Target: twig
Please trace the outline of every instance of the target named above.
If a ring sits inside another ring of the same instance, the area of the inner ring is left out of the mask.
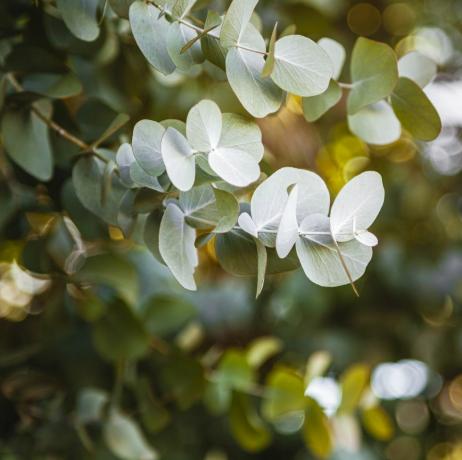
[[[156,4],[155,0],[146,0],[146,2],[152,5],[160,11],[165,13],[172,17],[176,21],[190,28],[203,36],[204,35],[210,36],[212,38],[219,41],[220,39],[219,37],[210,33],[212,31],[208,31],[205,29],[189,22],[181,18],[174,17],[171,12],[168,11]],[[251,52],[253,52],[264,56],[268,55],[268,53],[251,48],[236,44],[235,47]],[[196,18],[190,17],[190,21],[196,22]]]
[[[31,104],[31,109],[38,118],[39,118],[47,125],[61,136],[70,142],[77,146],[82,150],[90,150],[90,146],[86,143],[80,139],[70,133],[65,129],[49,118],[39,109],[35,106]],[[25,90],[22,86],[12,74],[7,75],[8,80],[17,92],[22,92]]]

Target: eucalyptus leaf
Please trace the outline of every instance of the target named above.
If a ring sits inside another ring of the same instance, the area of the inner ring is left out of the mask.
[[[396,115],[401,122],[404,128],[419,140],[428,141],[434,140],[440,134],[442,126],[440,116],[422,89],[413,81],[407,78],[401,77],[391,96],[391,104]]]
[[[217,147],[222,133],[222,115],[221,111],[215,102],[208,100],[202,100],[189,111],[186,124],[187,136],[189,142],[194,150],[201,152],[209,152]]]
[[[332,206],[330,217],[332,233],[338,242],[348,241],[354,238],[356,234],[367,230],[373,223],[377,217],[383,205],[385,193],[381,177],[378,173],[371,171],[367,171],[357,176],[347,183],[341,190],[337,196]]]
[[[194,42],[185,52],[182,48],[197,36],[196,32],[191,28],[179,23],[171,24],[166,37],[166,44],[168,52],[173,62],[180,70],[187,71],[195,64],[203,61],[202,52],[199,42]]]
[[[412,80],[422,88],[428,85],[435,77],[437,73],[437,65],[433,60],[417,51],[412,51],[399,59],[398,66],[399,76],[408,78]]]
[[[176,18],[182,19],[189,14],[191,10],[197,1],[198,0],[176,0],[172,9],[172,15]]]
[[[220,44],[226,48],[232,47],[239,43],[249,23],[255,8],[259,0],[233,0],[230,5],[224,19],[220,34]]]
[[[265,62],[263,55],[255,52],[240,48],[234,47],[228,51],[226,58],[226,72],[229,83],[241,103],[248,112],[255,117],[260,118],[277,111],[281,105],[283,97],[282,91],[269,79],[264,79],[261,75]],[[249,24],[247,27],[245,36],[242,44],[263,53],[267,50],[263,39],[253,25]]]
[[[216,202],[216,206],[220,217],[214,229],[214,233],[225,233],[229,231],[233,228],[237,221],[239,213],[239,204],[236,198],[230,193],[218,189],[214,189],[215,198]]]
[[[164,16],[159,17],[159,10],[151,4],[138,0],[130,6],[129,14],[130,24],[136,42],[143,54],[151,65],[165,75],[171,74],[176,67],[169,54],[167,48],[167,36],[170,25]]]
[[[398,141],[401,135],[401,124],[390,105],[384,101],[380,101],[372,104],[361,109],[353,115],[348,115],[348,125],[351,132],[366,142],[373,145],[386,145]]]
[[[262,291],[264,286],[266,272],[268,259],[266,247],[257,239],[255,239],[255,242],[257,250],[257,282],[256,297],[258,298]]]
[[[148,120],[141,120],[135,124],[132,140],[133,153],[140,166],[149,174],[153,176],[160,176],[165,170],[165,166],[162,157],[161,146],[162,138],[165,132],[165,128],[159,123]]]
[[[328,89],[323,93],[316,96],[308,97],[303,98],[302,102],[303,112],[307,121],[312,122],[316,121],[339,102],[342,96],[342,91],[339,85],[334,80],[330,80]]]
[[[71,73],[63,74],[42,73],[38,74],[34,74],[28,75],[23,79],[22,84],[25,90],[37,93],[46,96],[54,98],[66,98],[75,96],[82,92],[82,85],[77,77]]]
[[[1,129],[4,144],[6,151],[11,159],[29,174],[42,181],[47,181],[51,179],[53,171],[53,157],[49,137],[48,127],[34,112],[20,111],[8,111],[2,116]]]
[[[162,156],[166,169],[168,175],[172,183],[181,191],[187,191],[191,189],[195,180],[195,158],[192,149],[184,136],[180,132],[173,128],[168,127],[162,139],[161,146]]]
[[[179,283],[185,288],[191,290],[196,290],[196,286],[193,275],[198,262],[197,257],[196,249],[194,245],[195,239],[195,231],[186,223],[184,214],[180,208],[174,204],[169,204],[167,207],[162,219],[159,232],[159,248],[161,256]]]
[[[333,74],[333,65],[327,53],[317,44],[311,40],[300,35],[293,35],[280,38],[275,45],[275,60],[274,69],[271,75],[273,80],[280,88],[296,95],[308,97],[320,94],[327,90],[328,86]]]
[[[265,78],[269,77],[272,73],[274,69],[275,63],[275,45],[277,37],[277,22],[273,29],[273,30],[268,47],[268,53],[266,58],[264,67],[262,71],[262,77]]]
[[[276,239],[276,250],[279,257],[283,258],[287,257],[292,250],[299,236],[299,231],[297,217],[298,189],[298,185],[295,185],[290,193],[283,212],[279,226]]]
[[[99,4],[99,0],[56,0],[56,4],[63,17],[63,19],[66,25],[75,36],[84,41],[95,41],[99,34],[99,29],[97,16],[97,12]]]
[[[351,67],[352,87],[348,99],[348,113],[352,115],[358,112],[360,109],[377,102],[391,94],[398,81],[398,72],[396,55],[393,50],[387,45],[363,37],[359,37],[353,50],[351,62]]]
[[[343,266],[335,245],[331,243],[319,243],[307,238],[298,238],[296,245],[297,254],[303,269],[306,275],[313,283],[326,287],[334,287],[349,284],[350,280]],[[344,243],[340,243],[339,248],[351,277],[353,282],[360,278],[364,273],[366,268],[372,257],[372,249],[354,240]],[[327,232],[330,229],[325,225],[321,227],[312,225],[310,230],[315,229],[315,231]]]
[[[344,47],[338,42],[330,38],[322,38],[318,41],[318,45],[321,46],[328,55],[333,65],[333,74],[332,78],[337,81],[342,72],[346,57],[346,52]]]
[[[130,418],[118,412],[111,412],[108,420],[104,426],[104,438],[111,451],[119,458],[125,460],[141,459],[146,460],[156,460],[158,457],[156,452],[147,442],[144,437],[142,432],[136,423]]]

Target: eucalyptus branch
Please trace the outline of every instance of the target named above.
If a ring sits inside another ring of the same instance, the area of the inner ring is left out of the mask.
[[[216,28],[214,27],[209,30],[191,23],[181,18],[175,17],[171,12],[166,10],[160,6],[153,0],[146,0],[146,2],[152,5],[156,8],[162,13],[165,13],[172,17],[174,20],[187,27],[197,32],[201,36],[208,36],[214,39],[219,41],[221,39],[217,36],[210,33]],[[265,52],[261,51],[248,47],[236,44],[235,47],[241,49],[258,54],[265,56],[269,54],[265,50]],[[194,22],[198,22],[195,18],[189,17],[190,20]]]

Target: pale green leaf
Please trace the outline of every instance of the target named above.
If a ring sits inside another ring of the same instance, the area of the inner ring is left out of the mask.
[[[385,44],[381,43],[362,37],[359,37],[353,50],[351,64],[352,88],[348,100],[348,111],[351,115],[357,113],[360,109],[377,102],[389,96],[392,92],[398,80],[398,72],[396,56],[392,48]]]
[[[344,47],[338,42],[330,38],[321,38],[318,42],[319,46],[321,46],[328,55],[333,65],[333,74],[332,79],[337,80],[340,76],[345,62],[346,56],[346,52]]]
[[[302,103],[304,115],[307,121],[312,122],[317,120],[340,101],[342,95],[342,91],[339,85],[333,80],[331,80],[328,89],[323,93],[316,96],[308,97],[303,98]]]
[[[256,297],[258,298],[262,291],[264,286],[265,279],[268,259],[266,247],[257,239],[255,239],[255,242],[257,250],[257,282]]]
[[[182,19],[189,14],[189,13],[197,1],[198,0],[176,0],[172,9],[172,13],[174,17],[174,18],[178,18]]]
[[[236,198],[232,194],[218,189],[214,189],[214,191],[216,202],[216,206],[220,217],[214,229],[214,233],[225,233],[229,231],[233,228],[237,221],[239,213],[239,204]]]
[[[261,75],[265,62],[263,55],[240,48],[234,47],[228,51],[226,58],[226,71],[229,83],[241,103],[248,112],[255,117],[260,118],[277,111],[281,105],[283,97],[283,93],[274,83],[271,79],[264,79]],[[261,52],[265,52],[266,47],[263,39],[253,25],[249,24],[247,27],[243,42],[244,45]]]
[[[258,124],[254,121],[239,115],[228,113],[222,115],[222,131],[219,143],[220,147],[240,150],[253,156],[258,163],[262,158],[264,153],[264,147],[262,141],[262,134]]]
[[[385,193],[381,176],[377,172],[367,171],[351,179],[341,190],[333,203],[330,216],[330,220],[332,233],[337,241],[342,242],[352,240],[357,232],[365,231],[371,226],[377,217],[384,203]]]
[[[248,363],[254,368],[258,368],[260,367],[271,358],[282,350],[283,346],[283,342],[279,338],[270,336],[263,336],[265,337],[260,337],[254,340],[248,345],[247,350],[246,358]]]
[[[311,40],[300,35],[293,35],[284,37],[278,40],[275,45],[275,63],[273,72],[271,76],[273,80],[280,88],[296,95],[308,97],[320,94],[327,90],[328,86],[333,74],[333,65],[328,55],[321,47]]]
[[[351,132],[366,142],[373,145],[386,145],[398,141],[401,135],[401,125],[393,110],[387,102],[383,101],[372,104],[361,109],[353,115],[348,115],[348,125]]]
[[[329,222],[325,220],[325,216],[317,215],[311,215],[301,225],[301,230],[312,236],[310,237],[303,237],[298,239],[296,245],[297,254],[303,269],[306,275],[313,283],[326,287],[334,287],[349,284],[350,280],[348,275],[342,263],[335,244],[324,240],[327,236],[330,229]],[[372,249],[354,240],[344,243],[340,243],[339,246],[344,261],[353,282],[360,278],[364,273],[372,257]]]
[[[199,42],[195,41],[186,51],[182,51],[187,44],[197,37],[196,32],[191,28],[179,23],[171,24],[166,37],[166,46],[171,59],[178,68],[183,71],[187,71],[195,64],[203,61],[202,52]]]
[[[435,62],[428,57],[416,51],[412,51],[399,59],[398,64],[399,76],[408,78],[412,80],[422,88],[428,85],[435,77],[437,73],[437,66]]]
[[[97,16],[97,12],[99,4],[99,0],[57,0],[56,3],[66,25],[75,36],[84,41],[93,41],[99,36],[99,30]]]
[[[184,136],[180,132],[173,128],[168,128],[162,138],[161,147],[163,161],[165,165],[168,176],[175,187],[182,191],[186,191],[191,189],[195,180],[195,160],[192,149]]]
[[[278,256],[282,259],[288,256],[292,250],[299,236],[297,216],[298,190],[298,185],[295,185],[291,191],[287,200],[281,219],[277,233],[276,242],[276,249]]]
[[[129,15],[130,23],[134,37],[141,51],[151,65],[165,75],[172,73],[175,69],[175,65],[168,53],[166,39],[170,25],[164,16],[159,17],[159,10],[152,5],[141,1],[136,1],[130,6]]]
[[[267,54],[264,67],[262,71],[262,77],[265,78],[269,77],[272,73],[274,69],[275,61],[275,45],[277,37],[277,23],[275,23],[268,47],[268,54]]]
[[[133,153],[140,166],[149,174],[153,176],[160,176],[165,170],[165,166],[162,159],[161,146],[162,138],[165,132],[165,128],[159,123],[148,120],[141,120],[135,124],[132,140]]]
[[[200,152],[209,152],[217,147],[222,133],[222,116],[221,111],[215,102],[208,100],[202,100],[189,111],[186,124],[187,138],[193,149]]]
[[[220,34],[220,39],[221,45],[227,48],[232,47],[239,43],[248,25],[254,10],[259,0],[233,0],[225,16]]]
[[[392,94],[391,99],[393,110],[405,129],[411,133],[415,138],[425,141],[431,141],[438,137],[442,128],[440,116],[426,95],[418,84],[407,78],[400,78],[397,85]]]
[[[169,204],[165,212],[160,225],[159,236],[159,248],[161,256],[179,283],[185,288],[191,290],[196,290],[196,286],[193,275],[198,262],[196,249],[194,245],[195,237],[195,232],[185,221],[185,217],[181,209],[174,204]]]

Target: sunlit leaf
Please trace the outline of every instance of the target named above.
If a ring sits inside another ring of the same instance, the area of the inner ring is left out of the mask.
[[[345,49],[342,44],[330,38],[322,38],[318,41],[318,45],[321,46],[328,55],[332,62],[333,66],[333,75],[332,77],[335,81],[339,78],[342,72],[346,57],[346,53]]]
[[[272,73],[274,69],[275,61],[275,45],[277,37],[277,22],[273,29],[273,30],[268,47],[268,54],[267,54],[264,67],[262,71],[262,77],[265,78],[269,77]]]
[[[342,391],[342,398],[340,406],[338,410],[343,413],[352,413],[357,407],[369,382],[370,373],[370,369],[367,365],[361,364],[356,364],[347,369],[340,377],[340,383]]]
[[[265,337],[260,337],[254,340],[248,345],[246,357],[248,362],[252,367],[257,368],[264,364],[267,360],[271,358],[282,350],[283,346],[282,342],[279,338],[271,336],[263,336]]]
[[[245,30],[249,23],[253,12],[259,0],[233,0],[225,16],[221,30],[220,37],[221,45],[225,47],[231,47],[239,43],[243,35]]]
[[[416,51],[412,51],[399,59],[398,64],[399,76],[408,78],[412,80],[422,88],[428,85],[433,80],[437,73],[437,66],[435,62],[428,57]]]

